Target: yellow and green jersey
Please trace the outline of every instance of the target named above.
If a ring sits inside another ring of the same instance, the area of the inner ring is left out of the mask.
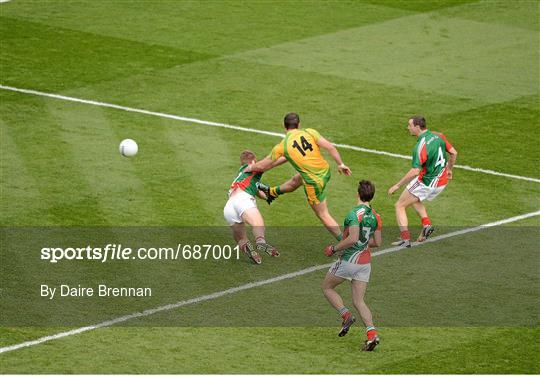
[[[301,175],[304,183],[304,187],[310,203],[318,203],[325,200],[326,192],[325,187],[331,176],[329,165],[322,155],[317,142],[321,136],[316,130],[309,128],[304,130],[296,129],[288,132],[283,140],[273,148],[269,157],[274,161],[283,156]]]

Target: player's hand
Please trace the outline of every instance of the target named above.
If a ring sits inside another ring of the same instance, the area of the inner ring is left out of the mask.
[[[396,191],[399,189],[399,185],[396,184],[394,185],[393,186],[389,188],[388,193],[390,195],[391,195]]]
[[[331,257],[335,252],[335,248],[334,245],[329,245],[325,248],[324,252],[327,257]]]
[[[453,176],[453,171],[451,170],[447,170],[447,176],[448,180],[452,180]]]
[[[338,166],[338,172],[347,176],[350,176],[352,173],[349,167],[342,163],[342,164]]]

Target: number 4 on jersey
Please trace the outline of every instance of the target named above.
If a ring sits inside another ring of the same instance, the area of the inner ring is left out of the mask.
[[[301,136],[300,139],[301,143],[301,147],[298,143],[296,139],[292,145],[292,147],[296,148],[302,155],[302,156],[306,156],[306,155],[305,151],[310,150],[308,151],[313,151],[313,147],[312,144],[307,141],[304,136]]]
[[[444,167],[446,164],[446,160],[443,152],[441,147],[439,147],[438,150],[438,155],[437,160],[435,166],[435,167],[439,166]]]

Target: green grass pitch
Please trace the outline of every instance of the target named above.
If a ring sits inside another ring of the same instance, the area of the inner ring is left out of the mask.
[[[281,121],[285,112],[299,112],[303,127],[313,127],[332,142],[409,155],[415,141],[405,130],[408,115],[424,114],[431,129],[444,132],[459,152],[458,164],[540,180],[538,144],[540,137],[540,3],[536,1],[469,0],[265,1],[48,1],[14,0],[0,4],[0,84],[266,131],[282,132]],[[538,249],[540,218],[536,217],[374,258],[367,300],[380,327],[382,343],[372,354],[359,352],[364,336],[359,324],[346,338],[337,338],[338,318],[319,291],[324,270],[133,320],[122,325],[103,328],[0,354],[0,373],[540,373],[539,324],[540,290]],[[0,220],[4,237],[14,226],[163,227],[188,226],[223,231],[222,208],[242,150],[248,147],[262,158],[280,138],[3,90],[0,94]],[[119,303],[102,314],[115,317],[260,281],[328,262],[320,246],[333,240],[323,231],[315,243],[288,250],[285,236],[276,240],[284,254],[255,267],[242,259],[237,262],[188,262],[171,268],[157,262],[145,267],[168,294],[160,300]],[[433,221],[444,231],[484,224],[540,210],[540,183],[455,168],[453,183],[427,208]],[[373,181],[378,189],[373,205],[383,217],[385,247],[397,236],[393,205],[398,196],[389,198],[385,191],[409,169],[408,160],[344,149],[339,151],[353,171],[353,178],[339,176],[334,165],[328,200],[331,213],[340,221],[354,204],[356,183],[364,177]],[[301,191],[280,197],[272,206],[258,204],[272,235],[281,227],[299,230],[296,241],[303,240],[302,228],[320,228]],[[88,312],[88,323],[70,325],[0,326],[0,348],[102,321],[101,316]],[[54,273],[78,273],[81,279],[121,278],[118,264],[76,268],[77,263],[59,265]],[[23,286],[5,284],[19,295],[17,307],[0,297],[0,313],[5,317],[24,316],[26,304],[39,297],[28,295]],[[38,265],[35,249],[7,249],[2,238],[1,260]],[[126,137],[137,140],[140,152],[133,160],[120,157],[117,144]],[[264,175],[266,182],[281,182],[293,174],[287,164]],[[18,273],[5,262],[0,268],[5,282]],[[31,282],[34,270],[29,267],[22,276]],[[343,285],[340,290],[349,304],[349,290]],[[60,314],[77,314],[75,305]]]

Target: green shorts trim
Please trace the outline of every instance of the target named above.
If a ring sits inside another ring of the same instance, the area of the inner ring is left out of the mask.
[[[303,179],[304,189],[309,205],[315,205],[325,201],[327,196],[328,183],[331,177],[329,169],[324,175],[317,175],[317,181],[305,173],[301,173],[302,179]]]

